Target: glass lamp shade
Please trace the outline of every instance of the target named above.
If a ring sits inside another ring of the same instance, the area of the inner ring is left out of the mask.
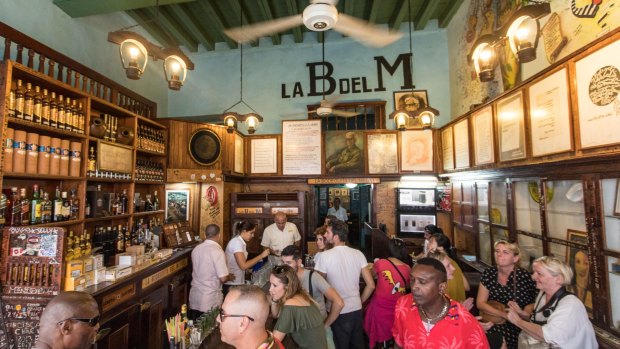
[[[236,116],[232,114],[229,114],[224,117],[224,124],[226,125],[228,134],[229,133],[233,133],[237,126],[237,120]]]
[[[126,72],[126,76],[130,79],[134,80],[138,80],[144,72],[147,62],[147,51],[144,45],[135,39],[125,39],[120,45],[120,53],[123,66]]]
[[[474,64],[474,67],[479,78],[482,82],[490,81],[494,79],[494,71],[497,64],[497,58],[496,49],[490,44],[486,42],[481,42],[475,49],[472,55],[472,59]]]
[[[536,49],[538,41],[539,25],[538,21],[529,16],[521,16],[512,22],[507,32],[507,36],[511,50],[518,58],[521,63],[524,63],[532,61],[536,58]]]
[[[436,116],[433,112],[429,111],[422,111],[418,116],[420,120],[421,124],[424,129],[430,129],[433,125],[435,120],[435,116]]]
[[[173,90],[179,90],[183,84],[186,78],[187,74],[187,67],[185,61],[179,57],[175,55],[171,55],[166,57],[164,61],[164,69],[169,88]]]
[[[407,120],[409,116],[407,112],[403,110],[398,110],[394,113],[393,117],[396,129],[400,131],[402,131],[406,129]]]
[[[254,115],[253,114],[249,114],[246,119],[246,121],[248,128],[248,133],[250,134],[254,134],[258,126],[259,122],[258,118]]]

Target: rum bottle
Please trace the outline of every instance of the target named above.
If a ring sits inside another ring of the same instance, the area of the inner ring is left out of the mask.
[[[67,97],[65,100],[64,106],[65,110],[64,119],[64,129],[68,131],[72,131],[72,122],[73,114],[71,106],[71,98]]]
[[[42,98],[41,91],[39,86],[35,86],[35,91],[33,97],[33,121],[37,123],[41,123],[42,119]]]
[[[48,95],[48,91],[47,89],[43,89],[43,93],[41,103],[41,123],[44,125],[49,126],[50,124],[50,99]]]
[[[62,203],[62,212],[63,220],[65,221],[70,219],[71,215],[71,202],[68,198],[68,193],[64,190],[61,195]]]
[[[65,106],[64,99],[63,95],[59,95],[57,105],[58,114],[57,123],[57,128],[61,129],[65,129]]]
[[[40,224],[42,221],[42,216],[41,201],[39,187],[36,183],[33,186],[33,190],[31,203],[30,214],[30,224]]]
[[[91,177],[95,177],[96,175],[96,160],[94,148],[92,145],[90,148],[88,162],[88,168],[87,175]]]
[[[8,116],[13,117],[15,117],[15,102],[16,96],[15,98],[16,90],[16,83],[14,80],[11,85],[11,87],[8,104]]]
[[[24,104],[23,113],[24,119],[29,121],[33,121],[34,97],[32,89],[32,84],[27,82],[26,86],[26,90],[24,94]]]
[[[53,202],[53,221],[56,222],[64,221],[63,210],[63,203],[61,195],[61,191],[59,186],[57,186],[56,189],[55,194],[55,198]]]
[[[58,110],[57,106],[56,93],[52,90],[49,105],[50,110],[49,115],[49,122],[51,127],[58,127]]]
[[[30,220],[30,201],[26,196],[26,188],[22,188],[20,189],[20,193],[21,215],[21,225],[24,226],[29,224]]]
[[[15,93],[15,111],[14,116],[18,118],[23,119],[24,118],[23,114],[24,108],[24,99],[25,91],[22,85],[22,80],[18,78]]]
[[[157,191],[154,191],[153,201],[152,203],[154,212],[160,209],[160,205],[158,196]]]
[[[79,209],[80,203],[79,199],[76,194],[77,189],[73,188],[72,190],[71,188],[70,209],[70,217],[69,219],[73,220],[77,220],[79,215]]]
[[[65,261],[69,261],[74,259],[74,241],[73,232],[71,229],[67,238],[65,242],[66,250]]]
[[[121,253],[125,252],[125,236],[123,231],[123,227],[119,224],[116,240],[116,253]]]
[[[5,226],[5,213],[7,206],[7,198],[6,194],[2,193],[0,193],[0,228]]]
[[[120,199],[120,206],[123,213],[124,214],[128,214],[128,207],[129,207],[128,203],[127,190],[125,189],[123,189]]]
[[[43,199],[41,202],[41,223],[48,223],[52,221],[52,217],[53,207],[52,202],[49,198],[49,194],[45,191],[43,194]]]
[[[9,219],[8,224],[10,226],[21,226],[21,203],[17,187],[11,187],[11,198],[9,204],[8,202],[7,211],[8,212],[7,217]]]

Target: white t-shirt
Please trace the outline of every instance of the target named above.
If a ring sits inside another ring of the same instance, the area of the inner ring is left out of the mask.
[[[548,319],[546,324],[542,326],[543,335],[546,343],[550,344],[550,348],[575,349],[597,349],[598,345],[593,327],[583,303],[574,295],[566,295],[557,304],[557,306]],[[543,307],[546,303],[546,296],[541,293],[539,305],[539,309]],[[542,312],[536,314],[535,320],[543,322],[544,318]]]
[[[366,268],[368,263],[363,253],[358,250],[345,246],[335,246],[332,249],[322,252],[320,259],[315,263],[315,270],[319,271],[326,274],[327,281],[340,295],[343,299],[345,304],[340,314],[349,313],[361,309],[362,306],[359,289],[359,282],[362,268]]]
[[[329,208],[327,214],[328,215],[333,215],[337,217],[340,220],[344,222],[348,221],[348,217],[346,209],[341,206],[340,206],[338,210],[337,210],[333,207]]]
[[[324,319],[327,317],[327,314],[324,295],[331,287],[327,281],[317,272],[313,272],[312,275],[312,282],[313,298],[317,303],[319,307],[320,312]],[[304,269],[304,273],[300,281],[303,288],[310,294],[309,282],[311,270]]]
[[[217,242],[211,240],[207,240],[195,247],[191,254],[193,267],[191,287],[189,295],[189,299],[190,309],[206,312],[216,306],[222,306],[223,298],[221,282],[219,278],[227,276],[229,273],[226,263],[225,254],[221,247]]]
[[[295,224],[290,222],[286,222],[284,229],[282,231],[278,229],[275,223],[270,225],[264,229],[261,244],[261,246],[270,248],[275,251],[282,251],[286,247],[293,244],[301,239],[299,232]]]
[[[231,274],[235,276],[235,280],[226,282],[227,285],[235,285],[244,284],[245,280],[245,271],[240,268],[235,258],[235,253],[242,252],[247,260],[248,253],[246,247],[246,243],[239,234],[237,236],[230,240],[226,248],[226,261]]]

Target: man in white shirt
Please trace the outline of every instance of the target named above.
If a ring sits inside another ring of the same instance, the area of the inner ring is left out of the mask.
[[[337,198],[334,199],[333,203],[333,207],[329,208],[327,214],[335,216],[335,217],[344,222],[348,221],[348,217],[346,209],[340,206],[341,204],[341,199],[337,197]]]
[[[221,306],[223,301],[222,284],[229,280],[233,280],[234,276],[230,274],[226,262],[226,258],[223,249],[218,243],[220,235],[220,229],[216,224],[211,224],[206,227],[205,232],[206,240],[195,248],[191,253],[193,267],[191,287],[189,296],[190,314],[190,318],[195,318],[217,306]]]
[[[315,269],[325,275],[329,284],[333,286],[344,300],[344,306],[340,314],[331,326],[336,347],[340,349],[353,348],[364,348],[362,305],[372,294],[376,286],[364,255],[358,250],[346,246],[348,232],[348,228],[344,222],[337,220],[329,223],[325,237],[334,247],[322,253],[321,258],[316,262]],[[364,280],[366,285],[360,297],[359,288],[359,282],[360,274]]]
[[[271,249],[272,253],[280,257],[281,252],[286,246],[293,245],[299,246],[300,244],[301,237],[296,225],[287,221],[287,217],[285,213],[281,212],[277,212],[274,217],[274,223],[264,229],[261,244],[266,249]]]

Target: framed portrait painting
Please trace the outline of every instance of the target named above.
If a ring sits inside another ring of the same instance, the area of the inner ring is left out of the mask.
[[[587,249],[585,247],[587,243],[587,234],[584,232],[568,229],[567,232],[567,239],[571,242],[584,245],[584,249],[571,246],[567,248],[566,262],[574,270],[574,275],[568,290],[576,295],[584,304],[589,314],[592,314],[592,292],[590,272],[590,260]]]
[[[427,91],[425,90],[408,90],[406,91],[397,91],[393,92],[394,106],[394,110],[406,110],[410,112],[414,112],[429,105]],[[419,118],[408,118],[407,123],[407,128],[422,128]]]
[[[364,172],[364,131],[329,131],[325,133],[325,147],[326,151],[325,160],[325,175],[349,175],[356,176]]]
[[[166,222],[181,222],[189,220],[190,204],[190,190],[166,190],[165,211]]]
[[[398,152],[397,135],[394,131],[389,133],[371,133],[366,135],[367,149],[368,153],[367,158],[367,164],[368,174],[393,174],[398,173]]]
[[[408,172],[433,171],[433,132],[430,130],[411,130],[401,132],[401,171]]]

